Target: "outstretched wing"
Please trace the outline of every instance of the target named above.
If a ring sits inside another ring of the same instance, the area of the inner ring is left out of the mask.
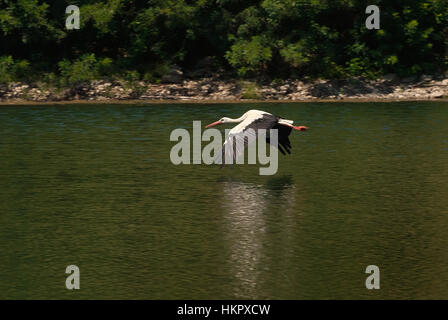
[[[252,143],[256,141],[257,137],[261,134],[265,135],[268,130],[274,128],[277,124],[277,117],[267,113],[256,119],[246,119],[230,131],[223,145],[222,151],[221,166],[222,168],[225,164],[232,163],[236,163],[236,160],[243,154],[245,149]]]
[[[278,130],[278,148],[283,155],[286,155],[286,153],[291,154],[290,148],[291,149],[292,147],[289,138],[289,136],[292,130],[292,128],[288,126],[279,124],[278,123],[272,128]],[[266,138],[266,142],[270,144],[270,138],[268,135]]]

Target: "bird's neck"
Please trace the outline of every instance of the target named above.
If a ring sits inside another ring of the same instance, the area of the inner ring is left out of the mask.
[[[231,123],[237,123],[241,122],[246,118],[246,114],[245,114],[240,117],[235,119],[231,118],[229,118],[228,122]]]

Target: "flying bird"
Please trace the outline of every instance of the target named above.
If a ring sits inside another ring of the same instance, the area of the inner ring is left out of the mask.
[[[290,143],[289,136],[292,130],[304,131],[309,128],[305,126],[294,126],[292,120],[287,120],[264,111],[256,110],[249,110],[240,117],[235,119],[224,117],[219,120],[208,125],[204,128],[209,128],[218,125],[228,123],[240,123],[231,129],[224,143],[222,150],[222,161],[221,168],[225,163],[225,158],[229,159],[233,158],[233,163],[240,154],[244,153],[244,149],[251,143],[256,140],[259,133],[259,129],[265,129],[268,134],[269,129],[278,129],[278,148],[283,155],[290,154],[290,150],[292,147]],[[267,134],[265,142],[270,143],[270,138]],[[233,148],[226,148],[226,146],[232,146],[232,139],[234,139]]]

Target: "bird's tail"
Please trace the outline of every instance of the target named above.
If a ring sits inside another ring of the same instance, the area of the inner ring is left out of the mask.
[[[278,120],[278,122],[279,124],[292,125],[294,121],[293,120],[282,119]]]

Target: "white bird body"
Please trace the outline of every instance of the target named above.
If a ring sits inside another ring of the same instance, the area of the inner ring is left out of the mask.
[[[289,120],[281,118],[264,111],[256,110],[249,110],[240,117],[235,119],[224,117],[217,121],[206,126],[206,128],[220,124],[227,123],[240,123],[231,129],[224,143],[223,156],[225,152],[227,158],[229,152],[232,153],[231,158],[235,159],[240,155],[249,144],[256,140],[257,136],[261,134],[265,135],[269,129],[278,129],[278,149],[284,154],[286,154],[284,150],[289,154],[290,152],[291,145],[288,137],[292,129],[303,131],[309,129],[304,126],[293,126],[293,120]],[[270,138],[266,136],[266,142],[270,144]],[[228,148],[229,144],[233,148]],[[224,156],[223,158],[223,165],[224,163]],[[261,131],[260,129],[265,129]]]
[[[266,112],[257,110],[250,110],[245,113],[239,118],[234,120],[236,121],[234,122],[240,122],[240,123],[230,130],[229,134],[237,134],[245,130],[250,124],[259,119],[262,119],[264,114],[273,116],[272,115]]]

